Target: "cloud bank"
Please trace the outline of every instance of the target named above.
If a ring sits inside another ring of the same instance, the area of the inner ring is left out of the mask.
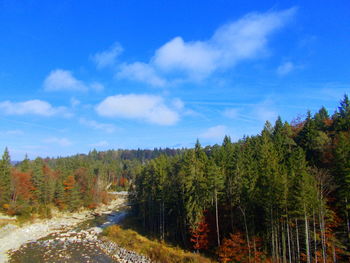
[[[62,115],[66,117],[70,116],[70,114],[65,107],[54,107],[49,103],[45,101],[39,100],[27,100],[29,101],[19,102],[14,102],[8,101],[0,102],[0,111],[3,111],[4,114],[9,115],[36,115],[45,116]]]
[[[161,125],[172,125],[178,122],[180,118],[178,112],[165,105],[163,98],[159,96],[147,95],[128,94],[126,95],[121,95],[109,96],[99,104],[95,108],[97,113],[101,116],[110,117],[118,117],[128,119],[136,119],[145,121],[151,123]]]
[[[296,12],[296,8],[292,8],[283,11],[263,13],[251,13],[236,21],[219,27],[208,40],[186,41],[180,36],[175,37],[156,50],[153,56],[148,63],[141,62],[125,63],[121,65],[117,73],[117,77],[145,83],[155,86],[163,86],[169,83],[168,78],[175,75],[187,80],[197,81],[208,77],[218,70],[225,70],[234,66],[242,61],[259,57],[265,50],[270,36],[289,22]]]
[[[95,82],[88,84],[84,83],[84,82],[79,80],[74,77],[71,71],[61,69],[57,69],[52,71],[51,71],[44,81],[43,86],[45,91],[53,92],[54,91],[78,91],[82,92],[90,90],[100,91],[104,88],[102,84]]]

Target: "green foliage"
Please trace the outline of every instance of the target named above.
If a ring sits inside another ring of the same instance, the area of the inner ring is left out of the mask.
[[[5,150],[1,160],[0,161],[0,209],[4,209],[4,205],[9,205],[11,197],[11,169],[10,156],[7,148],[5,148]]]
[[[350,178],[350,131],[347,126],[349,113],[349,103],[347,95],[342,102],[338,112],[330,119],[327,110],[323,107],[313,116],[309,111],[305,120],[293,126],[279,118],[273,127],[268,121],[260,135],[244,138],[233,144],[228,136],[224,138],[222,146],[207,146],[203,149],[197,139],[194,149],[187,149],[180,155],[166,159],[166,165],[158,158],[145,164],[142,170],[137,176],[131,192],[133,209],[145,229],[159,237],[163,234],[167,238],[188,247],[191,234],[200,220],[204,216],[209,228],[208,242],[211,251],[216,244],[215,239],[220,229],[220,239],[228,238],[230,233],[244,233],[248,251],[253,256],[252,236],[263,237],[265,252],[271,256],[272,260],[286,262],[289,256],[291,261],[300,261],[296,258],[307,254],[301,255],[301,249],[320,258],[319,250],[330,251],[332,245],[340,253],[339,243],[347,243],[343,236],[330,234],[330,224],[346,231],[346,224],[335,223],[337,216],[330,216],[336,213],[332,210],[335,204],[343,208],[339,214],[345,222],[349,222]],[[220,228],[215,226],[215,213],[219,215]],[[338,182],[338,188],[333,187],[333,181]],[[218,200],[218,213],[216,213],[216,196]],[[326,176],[331,171],[333,176]],[[298,244],[299,250],[295,252]]]
[[[208,231],[203,242],[208,245],[208,253],[214,253],[220,242],[238,234],[246,246],[249,261],[256,251],[255,240],[262,240],[265,255],[275,262],[297,262],[301,259],[311,261],[311,257],[325,257],[325,262],[334,256],[345,261],[346,255],[341,251],[350,250],[350,148],[350,99],[345,95],[336,113],[331,117],[324,106],[314,115],[309,111],[305,120],[293,125],[285,122],[279,117],[273,125],[267,121],[261,134],[233,142],[227,135],[221,145],[202,147],[197,139],[194,149],[114,150],[103,152],[92,151],[87,155],[77,155],[65,158],[25,160],[15,168],[11,167],[9,154],[6,148],[0,164],[0,203],[2,211],[24,217],[34,213],[49,216],[48,208],[54,206],[60,209],[73,211],[82,206],[93,208],[99,203],[107,201],[107,190],[124,189],[129,188],[132,208],[144,230],[161,240],[170,240],[187,248],[191,246],[190,242],[202,220],[207,225]]]

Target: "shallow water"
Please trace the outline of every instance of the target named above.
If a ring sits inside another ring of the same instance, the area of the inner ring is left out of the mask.
[[[127,214],[125,210],[120,211],[112,212],[111,214],[107,215],[98,216],[91,220],[85,221],[73,229],[54,234],[52,234],[37,241],[22,245],[19,249],[11,254],[10,261],[12,263],[35,263],[44,262],[57,263],[70,262],[75,263],[86,262],[98,262],[105,263],[116,262],[111,257],[102,251],[98,245],[99,245],[100,240],[93,240],[86,238],[78,238],[84,231],[92,227],[97,227],[104,228],[117,223]],[[66,233],[69,238],[63,238]]]

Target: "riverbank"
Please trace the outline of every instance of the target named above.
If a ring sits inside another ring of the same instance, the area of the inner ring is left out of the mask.
[[[84,221],[94,218],[94,215],[99,214],[106,214],[124,205],[126,201],[125,195],[119,195],[113,200],[109,204],[100,206],[94,210],[84,210],[74,213],[54,213],[52,219],[35,220],[35,222],[24,224],[22,227],[15,224],[8,224],[0,228],[0,263],[7,262],[8,260],[8,256],[7,252],[10,250],[15,250],[20,248],[24,244],[38,240],[51,234],[63,232],[73,228]]]
[[[193,253],[180,248],[172,246],[163,241],[155,240],[150,239],[134,230],[129,228],[122,222],[121,225],[113,225],[109,227],[104,230],[103,234],[106,240],[110,241],[110,243],[122,247],[127,251],[133,251],[133,253],[139,255],[143,255],[145,259],[149,259],[149,261],[132,261],[135,262],[151,262],[174,263],[184,262],[201,263],[209,263],[216,262],[198,253]],[[121,260],[116,262],[122,262]]]

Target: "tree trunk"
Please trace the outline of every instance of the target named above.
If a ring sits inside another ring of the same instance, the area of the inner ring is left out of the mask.
[[[347,231],[348,241],[350,244],[350,224],[349,220],[348,207],[348,201],[346,197],[345,200],[345,211],[346,219]]]
[[[304,213],[305,229],[305,239],[306,251],[307,259],[307,263],[311,263],[310,256],[309,238],[309,236],[308,221],[306,213],[306,208],[304,203]]]
[[[296,233],[297,237],[296,235],[297,241],[297,262],[300,262],[300,249],[299,238],[298,223],[297,219],[295,219],[296,225]]]
[[[291,256],[292,262],[297,262],[296,256],[295,245],[295,241],[294,239],[292,226],[289,226],[290,239],[291,243]]]
[[[321,239],[322,249],[322,253],[323,263],[326,263],[327,259],[326,261],[327,254],[326,256],[326,245],[325,232],[323,216],[323,208],[321,207],[319,215],[319,217],[320,225],[319,223],[321,234]]]
[[[249,234],[247,225],[245,212],[241,207],[240,205],[239,207],[243,215],[244,223],[245,224],[246,236],[248,247],[248,251],[249,263],[251,262],[251,249],[250,245]]]
[[[272,218],[272,209],[271,212],[271,236],[272,252],[272,258],[274,263],[275,261],[275,253],[276,255],[275,249],[276,251],[275,247],[274,232],[274,228]]]
[[[314,238],[314,251],[315,263],[319,262],[318,261],[317,256],[317,241],[316,228],[315,215],[313,212],[313,222]]]
[[[286,263],[287,262],[286,251],[286,241],[285,234],[284,223],[282,220],[281,224],[281,228],[282,240],[282,254],[283,258],[282,259],[283,263]]]
[[[166,239],[165,238],[165,218],[164,213],[165,209],[164,204],[164,200],[163,203],[163,209],[162,213],[163,211],[162,218],[163,219],[162,226],[163,226],[162,229],[163,233],[162,236],[162,240]]]
[[[217,193],[216,188],[215,191],[215,201],[216,217],[216,223],[217,239],[217,244],[219,248],[220,246],[220,239],[219,224],[218,209]]]
[[[276,234],[275,238],[276,242],[277,258],[277,262],[280,262],[281,248],[279,238],[280,234],[279,227],[279,225],[277,221],[276,227],[275,236]]]
[[[287,234],[288,250],[288,255],[289,263],[293,262],[292,261],[291,256],[291,249],[290,234],[289,227],[289,223],[288,214],[287,216],[287,220],[286,224],[287,230]]]

